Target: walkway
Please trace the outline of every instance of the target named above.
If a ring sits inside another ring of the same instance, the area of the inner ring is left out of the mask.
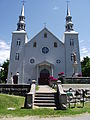
[[[85,114],[73,116],[68,117],[70,116],[66,117],[52,117],[42,118],[37,116],[29,117],[30,116],[23,117],[9,118],[0,118],[0,120],[90,120],[90,114],[85,113]]]
[[[45,93],[43,92],[48,93],[52,93],[56,92],[56,91],[47,85],[39,85],[39,90],[36,92],[38,92]]]

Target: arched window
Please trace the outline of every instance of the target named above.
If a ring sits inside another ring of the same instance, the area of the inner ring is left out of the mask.
[[[74,40],[72,39],[70,39],[70,46],[74,46]]]
[[[17,41],[17,45],[20,46],[21,42],[19,38]]]
[[[19,60],[19,53],[16,53],[15,58],[15,60]]]
[[[44,33],[44,38],[47,38],[47,33]]]
[[[36,47],[37,45],[35,41],[33,44],[33,47]]]
[[[55,41],[54,43],[54,47],[57,47],[57,43]]]

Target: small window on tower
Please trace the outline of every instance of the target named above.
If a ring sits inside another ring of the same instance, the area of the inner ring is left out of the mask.
[[[73,54],[71,52],[71,61],[73,61]]]
[[[47,38],[47,33],[44,33],[44,38]]]
[[[55,41],[54,43],[54,47],[56,48],[57,47],[57,43]]]
[[[15,60],[19,60],[19,53],[16,53],[15,58]]]
[[[37,43],[35,41],[33,44],[33,47],[36,47],[37,45]]]
[[[21,42],[19,38],[17,41],[17,45],[20,46]]]
[[[72,39],[70,39],[70,46],[74,46],[74,40]]]

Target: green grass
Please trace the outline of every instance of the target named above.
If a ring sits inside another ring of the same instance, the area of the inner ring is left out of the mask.
[[[8,95],[0,94],[0,117],[11,116],[22,116],[20,117],[27,116],[35,116],[37,115],[42,117],[53,116],[65,116],[72,115],[81,114],[86,112],[90,113],[90,103],[86,103],[84,108],[79,108],[75,107],[77,108],[72,108],[65,110],[61,110],[45,109],[33,109],[35,110],[29,109],[22,109],[20,108],[24,106],[24,97],[12,96]],[[17,108],[16,109],[12,111],[13,110],[8,110],[6,109],[11,107],[13,108]]]
[[[36,91],[38,91],[39,90],[39,86],[37,84],[36,86]]]

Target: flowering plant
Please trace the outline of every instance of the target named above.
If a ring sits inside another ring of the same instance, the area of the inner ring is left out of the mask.
[[[57,75],[63,75],[64,73],[65,72],[61,72]]]
[[[52,77],[54,76],[50,76],[49,79],[49,81],[57,81],[59,79]]]
[[[57,81],[58,79],[57,78],[53,78],[53,79],[50,80],[52,81]]]
[[[49,76],[49,79],[53,79],[53,76]]]

